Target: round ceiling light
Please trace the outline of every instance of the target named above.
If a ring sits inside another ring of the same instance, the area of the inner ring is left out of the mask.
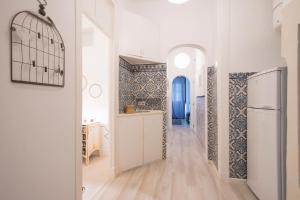
[[[190,0],[167,0],[171,3],[176,4],[183,4],[189,1]]]
[[[176,55],[174,61],[177,68],[183,69],[187,67],[188,67],[188,64],[189,66],[191,59],[190,61],[190,56],[185,53],[180,53]]]

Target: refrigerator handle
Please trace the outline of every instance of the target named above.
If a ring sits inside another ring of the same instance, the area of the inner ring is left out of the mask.
[[[275,109],[273,107],[269,106],[265,106],[261,108],[264,109],[270,109],[268,110]]]
[[[255,108],[251,107],[247,107],[248,109],[257,110],[276,110],[271,106],[262,106],[264,107]]]

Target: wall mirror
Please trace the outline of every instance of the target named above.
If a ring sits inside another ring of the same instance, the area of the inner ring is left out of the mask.
[[[89,89],[89,95],[93,98],[97,98],[101,97],[102,93],[102,88],[100,84],[92,84]]]

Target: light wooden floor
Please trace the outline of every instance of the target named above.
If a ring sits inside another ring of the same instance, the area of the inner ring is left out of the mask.
[[[94,198],[96,200],[177,200],[257,200],[248,189],[246,185],[239,183],[226,182],[217,177],[214,168],[206,160],[204,156],[204,150],[195,134],[191,132],[189,128],[176,127],[168,134],[168,157],[166,161],[159,161],[133,170],[127,171],[105,185]]]
[[[89,165],[84,164],[83,162],[82,175],[83,186],[85,187],[85,191],[83,192],[82,199],[85,200],[89,200],[103,187],[104,187],[107,182],[112,179],[113,176],[110,163],[110,157],[108,156],[104,156],[95,155],[91,156]]]

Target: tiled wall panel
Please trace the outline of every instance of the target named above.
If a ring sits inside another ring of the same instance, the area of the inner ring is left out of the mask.
[[[217,69],[214,67],[208,67],[207,82],[207,99],[208,121],[207,123],[208,127],[208,159],[213,161],[213,162],[218,169],[218,128],[217,101]]]
[[[167,129],[166,131],[167,125],[167,79],[166,66],[165,64],[145,65],[131,65],[127,62],[124,59],[120,58],[119,91],[119,112],[123,114],[125,105],[130,104],[134,104],[138,109],[147,110],[160,110],[164,111],[163,124],[163,159],[166,159],[167,150],[166,152]],[[145,105],[137,105],[141,101],[145,102]]]
[[[152,65],[147,66],[145,65],[141,68],[139,64],[139,71],[133,71],[134,76],[133,85],[133,94],[136,104],[140,101],[145,101],[145,106],[141,106],[137,105],[137,108],[141,109],[150,110],[160,110],[164,111],[163,122],[163,159],[166,159],[166,155],[167,151],[166,152],[167,129],[166,131],[167,123],[167,80],[166,65],[164,65],[164,68],[161,68],[161,65],[156,65],[156,67]],[[138,66],[133,66],[136,68]]]
[[[255,74],[253,73],[230,73],[229,76],[229,161],[230,177],[234,178],[247,179],[247,80],[248,76]]]
[[[196,106],[197,112],[197,133],[196,133],[198,137],[203,145],[205,144],[205,96],[200,96],[198,97],[197,98],[197,102]]]
[[[130,70],[131,65],[123,59],[120,59],[119,64],[120,65],[119,70],[119,113],[123,113],[125,105],[134,104],[135,104],[135,100],[132,94],[133,86],[133,81],[134,77],[132,72]]]

